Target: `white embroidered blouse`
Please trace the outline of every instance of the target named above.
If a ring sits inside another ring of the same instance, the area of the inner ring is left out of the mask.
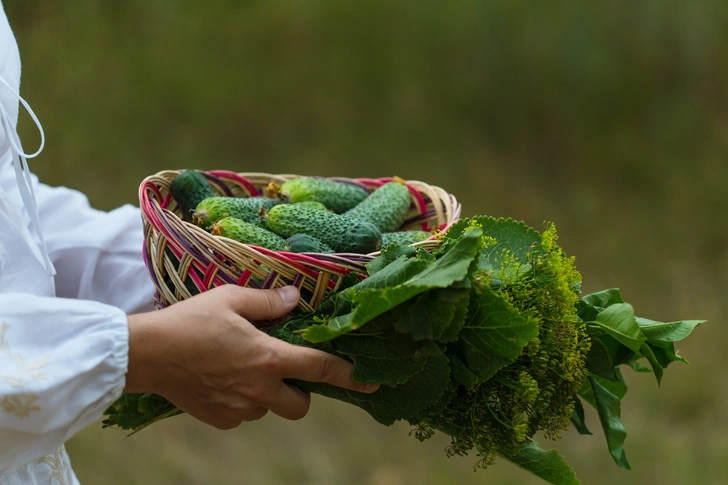
[[[16,130],[19,102],[35,117],[27,104],[19,97],[20,63],[18,46],[0,3],[0,456],[0,485],[39,484],[78,484],[62,444],[82,428],[97,421],[103,412],[121,393],[124,388],[128,354],[127,314],[152,309],[153,288],[141,258],[142,228],[139,210],[129,205],[107,213],[92,209],[81,193],[65,188],[52,188],[40,183],[30,172]]]

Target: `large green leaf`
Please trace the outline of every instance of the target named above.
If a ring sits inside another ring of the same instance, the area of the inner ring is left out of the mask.
[[[626,469],[630,469],[624,449],[624,443],[627,433],[621,421],[620,397],[612,393],[608,389],[601,385],[599,381],[593,377],[589,377],[588,380],[601,424],[604,431],[610,453],[618,466]]]
[[[486,287],[480,293],[474,292],[471,301],[466,322],[461,331],[458,345],[465,359],[465,363],[479,378],[481,382],[490,378],[501,368],[513,362],[522,352],[523,347],[533,338],[538,335],[538,328],[537,321],[523,316],[502,297]]]
[[[467,306],[469,291],[465,289],[453,289],[448,288],[431,290],[416,297],[404,304],[398,306],[382,316],[390,319],[398,332],[409,333],[414,340],[432,340],[439,339],[452,323],[456,315],[461,319],[458,307]],[[462,326],[462,322],[455,323],[456,329],[455,338]]]
[[[616,379],[614,371],[615,365],[610,355],[609,349],[607,347],[599,338],[592,338],[591,346],[587,355],[586,364],[588,370],[597,375],[610,379]]]
[[[579,317],[585,321],[595,321],[598,313],[611,305],[623,302],[619,289],[613,288],[597,292],[581,297],[576,306]]]
[[[533,249],[537,247],[541,240],[541,235],[535,230],[524,223],[510,219],[496,218],[485,216],[478,216],[473,218],[464,219],[453,225],[445,235],[449,238],[456,238],[474,226],[482,228],[483,234],[486,238],[486,248],[481,251],[478,263],[479,268],[490,270],[496,273],[501,269],[505,270],[507,280],[512,279],[529,268],[529,255]]]
[[[563,457],[555,450],[543,450],[533,441],[530,443],[522,446],[518,454],[510,457],[504,457],[509,461],[519,467],[530,472],[542,479],[547,483],[554,485],[580,485],[573,468],[567,464]]]
[[[373,275],[374,283],[366,283],[370,278],[352,288],[354,307],[353,312],[338,316],[328,320],[326,324],[310,326],[303,334],[305,339],[314,343],[330,340],[350,331],[360,328],[374,318],[420,294],[435,288],[446,288],[466,277],[471,263],[476,256],[481,246],[481,230],[476,228],[470,230],[442,256],[433,263],[429,264],[423,259],[406,259],[402,256]],[[404,273],[408,278],[404,279]]]
[[[703,320],[687,320],[667,323],[650,320],[645,318],[637,317],[636,320],[640,328],[646,337],[652,342],[672,342],[679,341],[685,338],[699,325],[706,322]]]
[[[596,318],[596,324],[602,329],[621,343],[635,352],[639,353],[641,345],[647,338],[642,334],[635,318],[633,307],[627,303],[617,303],[610,306],[599,313]]]
[[[290,380],[291,383],[308,392],[312,392],[353,404],[365,410],[378,422],[385,425],[392,425],[395,421],[410,419],[423,410],[431,407],[439,401],[447,389],[450,381],[450,373],[447,356],[441,355],[428,359],[422,371],[414,375],[405,383],[394,387],[382,386],[376,392],[369,394],[361,393],[322,383],[316,383],[294,380]]]
[[[417,345],[405,336],[395,334],[370,335],[361,335],[354,333],[343,335],[331,342],[336,353],[343,354],[349,357],[355,364],[353,377],[357,382],[376,383],[391,386],[404,383],[411,377],[423,369],[429,355],[433,352],[431,345],[429,350]],[[436,346],[433,351],[440,353]]]

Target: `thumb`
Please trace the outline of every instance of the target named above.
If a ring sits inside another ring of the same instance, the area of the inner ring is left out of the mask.
[[[273,290],[262,290],[247,288],[235,287],[236,291],[229,292],[228,300],[231,309],[246,319],[254,321],[278,318],[288,313],[294,309],[299,301],[300,295],[298,288],[294,286],[287,286]]]

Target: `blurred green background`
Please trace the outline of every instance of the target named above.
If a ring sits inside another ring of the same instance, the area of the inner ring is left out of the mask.
[[[467,215],[511,216],[539,228],[547,220],[556,222],[566,253],[576,256],[586,292],[618,286],[640,315],[658,320],[709,319],[678,350],[692,365],[672,364],[659,390],[652,376],[627,374],[629,389],[622,411],[632,472],[614,466],[593,412],[587,415],[595,436],[566,435],[557,445],[585,484],[728,484],[727,351],[725,321],[728,281],[728,4],[724,1],[617,1],[605,2],[460,0],[456,2],[388,0],[230,1],[87,0],[61,1],[5,0],[5,6],[19,42],[23,66],[22,91],[44,123],[48,147],[32,166],[45,182],[81,189],[98,208],[110,209],[124,203],[138,203],[137,186],[145,176],[170,167],[369,177],[397,175],[438,185],[457,195]],[[82,432],[67,445],[78,475],[85,484],[249,484],[384,485],[537,484],[542,482],[502,461],[486,471],[473,472],[474,457],[447,459],[442,435],[423,444],[408,436],[409,426],[381,427],[357,408],[315,397],[310,414],[301,421],[288,422],[273,416],[223,433],[182,416],[163,422],[131,438],[96,426]],[[38,136],[26,115],[19,126],[27,148],[35,144]]]

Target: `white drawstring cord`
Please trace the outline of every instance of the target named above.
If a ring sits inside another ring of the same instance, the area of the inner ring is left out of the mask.
[[[11,125],[11,119],[0,102],[0,115],[13,155],[13,162],[16,179],[24,205],[28,211],[31,219],[31,224],[40,242],[46,268],[51,277],[56,274],[48,253],[47,247],[42,233],[29,165],[27,159],[34,158],[42,152],[45,144],[45,135],[41,123],[28,103],[0,76],[0,80],[15,96],[26,109],[36,125],[40,133],[41,139],[40,145],[36,152],[29,154],[24,153],[20,139],[14,126]]]

